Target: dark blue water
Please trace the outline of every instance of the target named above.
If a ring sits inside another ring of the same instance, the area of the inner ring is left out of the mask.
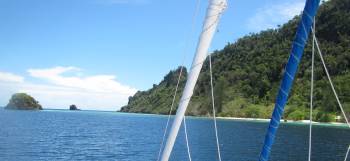
[[[123,114],[114,112],[70,111],[47,110],[41,111],[10,111],[0,109],[0,160],[18,161],[25,160],[105,160],[132,161],[156,161],[164,126],[167,118],[163,116],[128,114]],[[218,122],[223,161],[253,161],[258,159],[267,126],[267,122],[259,122],[220,120]],[[313,151],[312,160],[317,161],[343,161],[347,147],[350,143],[350,130],[345,127],[323,126],[315,126],[313,130]],[[271,161],[307,161],[308,147],[308,125],[282,124],[278,132],[275,145],[273,147]],[[216,148],[212,120],[203,118],[188,118],[188,129],[193,161],[217,161]],[[170,160],[177,161],[187,161],[187,156],[183,132],[181,130]]]

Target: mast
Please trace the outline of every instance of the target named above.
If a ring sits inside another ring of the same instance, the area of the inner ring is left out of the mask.
[[[207,9],[206,17],[203,26],[202,30],[197,47],[196,51],[188,77],[182,96],[180,100],[179,106],[175,117],[164,149],[162,153],[161,161],[168,161],[174,145],[175,141],[185,113],[190,100],[193,94],[193,91],[203,64],[207,56],[209,47],[217,27],[219,19],[227,4],[226,0],[210,0],[210,3]]]
[[[277,129],[280,123],[280,120],[283,114],[284,108],[288,99],[288,96],[293,83],[294,78],[297,71],[297,69],[302,57],[306,42],[307,42],[309,33],[311,29],[313,21],[318,9],[320,0],[307,0],[302,16],[297,29],[296,36],[294,39],[291,52],[285,70],[283,78],[277,97],[274,110],[272,116],[265,139],[262,151],[260,155],[259,161],[267,161],[269,157],[271,149]]]

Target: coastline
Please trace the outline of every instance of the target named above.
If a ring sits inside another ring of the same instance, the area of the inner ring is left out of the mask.
[[[233,120],[248,121],[265,122],[269,122],[270,120],[271,119],[257,118],[249,118],[231,117],[217,117],[217,119],[228,120]],[[334,122],[320,122],[312,121],[313,125],[330,126],[334,126],[347,127],[347,125],[346,123]],[[301,120],[295,121],[293,120],[281,119],[281,123],[284,124],[299,124],[308,125],[310,121],[308,120]]]
[[[216,117],[217,119],[222,120],[233,120],[240,121],[259,122],[269,122],[270,120],[271,119],[257,118],[251,118],[231,117]],[[149,116],[168,116],[166,115],[157,114],[145,113],[136,113],[122,112],[116,111],[118,112],[112,111],[107,111],[89,110],[82,110],[80,111],[91,112],[100,112],[109,113],[128,114],[138,115]],[[349,126],[345,123],[335,122],[317,122],[313,121],[313,125],[320,126],[330,126],[343,127],[347,127]],[[300,120],[296,121],[284,119],[281,119],[281,124],[294,124],[305,125],[309,125],[309,120]],[[71,110],[63,109],[44,109],[41,111],[55,111],[68,112],[72,112]],[[187,116],[185,117],[193,118],[212,119],[212,117],[204,116]],[[172,117],[174,116],[173,114]]]
[[[241,121],[258,122],[262,122],[262,123],[266,122],[266,123],[270,121],[270,119],[258,118],[250,118],[232,117],[216,117],[217,119],[222,120],[228,120]],[[335,122],[320,122],[312,121],[313,125],[320,126],[324,126],[343,127],[347,127],[349,126],[345,123]],[[309,120],[300,120],[296,121],[284,119],[281,119],[281,124],[285,124],[304,125],[309,125]],[[167,115],[158,114],[146,113],[136,113],[122,112],[118,112],[116,113],[131,114],[139,115],[154,116],[161,116],[166,117]],[[208,119],[212,119],[212,117],[208,116],[185,116],[188,118]],[[174,115],[171,116],[174,117]]]
[[[250,118],[232,117],[216,117],[217,119],[222,120],[229,120],[240,121],[259,122],[269,122],[270,120],[271,119],[259,118]],[[347,127],[349,126],[345,123],[335,122],[320,122],[312,121],[313,125],[320,126],[326,126],[343,127]],[[309,120],[301,120],[295,121],[293,120],[281,119],[281,124],[307,125],[309,125]],[[153,116],[157,116],[166,117],[167,115],[160,114],[144,113],[136,113],[122,112],[118,112],[116,113],[129,114],[140,115]],[[212,119],[212,117],[210,116],[186,116],[186,118],[190,118],[207,119]],[[173,115],[170,117],[174,117],[176,115]]]

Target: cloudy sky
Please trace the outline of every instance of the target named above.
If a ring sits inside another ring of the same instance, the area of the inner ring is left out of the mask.
[[[67,108],[71,104],[75,104],[82,109],[105,110],[117,110],[128,102],[128,97],[132,95],[138,90],[145,90],[151,88],[153,84],[158,83],[168,71],[182,64],[184,56],[185,58],[184,65],[189,66],[193,55],[208,1],[200,0],[61,0],[1,0],[0,5],[0,16],[1,22],[0,31],[0,106],[6,105],[12,94],[18,92],[25,92],[33,96],[46,108]],[[286,22],[302,11],[305,0],[228,0],[229,6],[222,18],[210,50],[221,49],[229,42],[233,42],[246,34],[260,31],[269,28],[273,28]],[[196,8],[197,4],[199,8],[197,16],[193,19]]]

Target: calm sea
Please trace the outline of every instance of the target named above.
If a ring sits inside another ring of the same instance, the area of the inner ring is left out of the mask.
[[[8,161],[55,160],[106,160],[129,161],[156,161],[161,140],[167,116],[128,114],[113,112],[78,111],[51,110],[35,111],[11,111],[0,109],[0,160]],[[253,161],[258,159],[268,122],[237,121],[231,120],[218,120],[219,136],[221,144],[223,161]],[[308,125],[292,124],[287,123],[280,126],[276,140],[272,150],[271,161],[307,161],[308,149]],[[312,160],[317,161],[343,161],[347,147],[350,143],[350,130],[345,127],[327,126],[314,126],[313,133],[313,149]],[[215,139],[212,120],[204,118],[187,118],[191,152],[193,161],[213,161],[217,160]],[[171,157],[171,161],[187,161],[187,156],[183,129],[181,130]]]

